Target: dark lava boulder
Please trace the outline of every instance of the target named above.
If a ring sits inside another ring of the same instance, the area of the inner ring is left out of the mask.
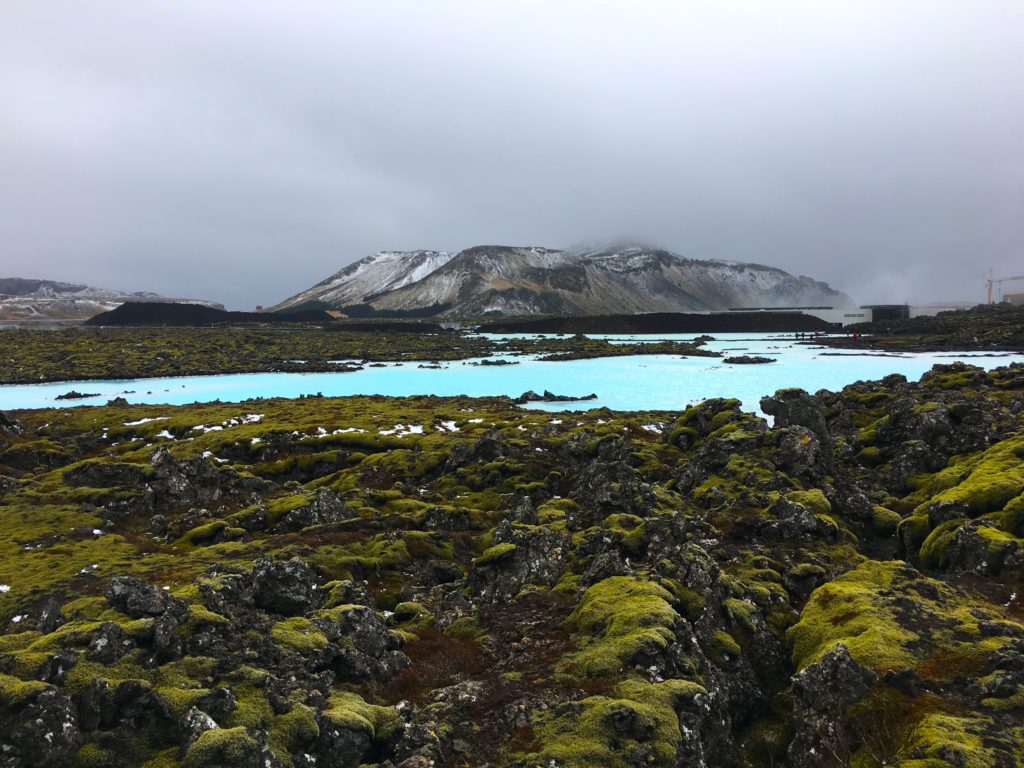
[[[318,607],[324,596],[318,591],[316,573],[301,559],[296,557],[284,562],[259,561],[253,569],[252,574],[253,599],[256,606],[265,610],[287,616],[300,615]]]
[[[82,741],[76,710],[70,699],[52,685],[39,682],[24,682],[0,673],[0,764],[5,767],[28,766],[35,768],[59,768],[70,765]]]
[[[21,423],[14,419],[4,412],[0,410],[0,433],[4,434],[13,435],[19,434],[21,431]]]
[[[842,724],[846,708],[860,700],[868,691],[869,686],[876,680],[876,675],[855,662],[845,645],[841,644],[826,653],[822,660],[808,666],[793,677],[795,735],[789,749],[790,764],[796,768],[819,768],[824,765],[841,765],[835,759],[836,755],[848,754],[850,750],[849,734]]]
[[[334,523],[353,518],[357,515],[353,510],[346,506],[339,496],[329,488],[321,488],[316,491],[313,499],[310,503],[300,506],[286,513],[282,521],[282,527],[287,530],[295,531],[308,527]]]
[[[774,396],[765,397],[760,400],[760,405],[763,412],[774,417],[774,426],[778,428],[793,427],[802,427],[812,433],[821,444],[825,464],[830,469],[833,438],[828,428],[821,401],[817,396],[811,395],[801,389],[784,389],[776,392]]]
[[[392,633],[376,612],[364,606],[341,606],[323,612],[322,616],[313,622],[337,648],[331,667],[338,681],[345,682],[387,681],[411,662],[400,650],[402,643],[399,635]]]
[[[474,590],[479,590],[482,597],[491,601],[511,600],[526,584],[536,584],[548,587],[554,586],[567,568],[567,558],[571,541],[568,536],[544,527],[514,525],[505,520],[494,529],[493,545],[474,561],[469,576],[469,583]]]
[[[221,474],[206,457],[196,456],[183,461],[176,461],[165,446],[161,446],[152,454],[151,463],[153,468],[152,485],[158,503],[165,505],[200,505],[212,503],[221,497]]]
[[[130,576],[116,576],[109,584],[105,593],[106,600],[118,610],[135,619],[150,616],[157,616],[169,610],[182,615],[185,611],[184,605],[166,592],[143,580]]]
[[[149,475],[144,467],[136,464],[88,461],[77,465],[65,471],[62,476],[64,482],[74,487],[85,486],[97,488],[113,488],[122,486],[133,487],[144,484],[147,480]]]

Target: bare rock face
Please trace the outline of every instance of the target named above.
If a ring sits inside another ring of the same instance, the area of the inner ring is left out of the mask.
[[[171,505],[200,505],[211,504],[221,497],[221,480],[219,471],[205,458],[198,456],[179,462],[172,456],[165,446],[161,446],[154,453],[151,459],[153,474],[152,487],[156,494],[156,502]]]
[[[334,619],[320,619],[315,622],[328,638],[339,647],[331,665],[338,681],[346,682],[387,681],[408,664],[408,659],[399,650],[401,644],[397,635],[392,634],[374,611],[362,606],[353,606]]]
[[[775,418],[775,427],[789,427],[802,428],[812,433],[818,445],[813,461],[800,461],[797,448],[801,445],[810,443],[801,437],[798,442],[788,446],[795,470],[830,472],[832,467],[832,452],[834,441],[826,421],[821,401],[817,396],[811,395],[800,389],[779,390],[774,396],[762,398],[760,402],[761,409],[767,414]]]
[[[1014,540],[1007,538],[1002,540],[998,536],[998,531],[988,520],[967,520],[954,534],[948,547],[947,568],[951,573],[971,573],[981,576],[994,576],[1004,572],[1019,573],[1024,565],[1024,556]],[[986,537],[986,533],[997,532],[995,537]]]
[[[4,412],[0,410],[0,434],[15,435],[21,433],[21,426],[19,422],[8,415]]]
[[[36,626],[37,630],[43,634],[48,634],[54,631],[64,624],[65,620],[59,604],[55,599],[49,598],[44,604],[40,611]]]
[[[139,618],[157,616],[169,610],[179,613],[184,613],[184,605],[166,592],[143,580],[129,576],[119,576],[112,579],[105,593],[105,597],[111,605],[132,618]]]
[[[833,542],[840,538],[840,531],[836,525],[823,519],[804,506],[784,498],[780,498],[767,510],[776,517],[764,521],[759,528],[759,534],[770,540],[800,540],[819,539]]]
[[[845,645],[840,644],[824,656],[821,661],[811,664],[792,678],[795,697],[794,720],[796,733],[789,749],[790,764],[796,768],[817,768],[842,765],[842,756],[848,753],[847,734],[842,724],[845,709],[862,698],[876,678],[874,673],[862,667],[854,661]]]
[[[548,529],[529,526],[513,525],[506,519],[496,527],[493,538],[495,546],[476,561],[469,575],[470,584],[479,589],[492,601],[511,600],[526,583],[541,584],[551,588],[566,570],[570,539],[565,535]]]
[[[24,683],[0,674],[0,749],[0,765],[5,767],[30,766],[37,768],[62,768],[70,764],[82,741],[76,710],[71,700],[52,685],[40,683]]]
[[[252,580],[254,600],[256,606],[265,610],[287,616],[301,615],[319,606],[322,601],[322,596],[317,590],[317,579],[312,569],[301,558],[293,558],[285,562],[273,562],[265,560],[257,564],[252,573]]]
[[[319,488],[310,503],[289,511],[283,518],[283,527],[287,530],[296,530],[317,525],[322,525],[339,522],[355,517],[356,513],[345,505],[336,493],[328,488]]]

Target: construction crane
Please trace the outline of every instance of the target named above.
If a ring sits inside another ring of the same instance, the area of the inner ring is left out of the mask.
[[[992,271],[990,269],[990,276],[986,279],[988,298],[987,304],[993,304],[993,286],[998,284],[1001,298],[1002,292],[1002,283],[1012,281],[1024,280],[1024,276],[1017,276],[1001,278],[994,278]]]

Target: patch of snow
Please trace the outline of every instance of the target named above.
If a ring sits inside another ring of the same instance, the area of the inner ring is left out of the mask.
[[[400,438],[413,434],[423,434],[423,425],[410,425],[396,424],[392,429],[386,430],[380,430],[379,434],[387,436],[394,435]]]
[[[156,437],[161,437],[169,439],[175,439],[174,435],[165,429],[156,434]]]
[[[139,420],[131,422],[124,422],[122,426],[137,426],[151,422],[162,420],[166,420],[170,417],[163,416],[161,417],[143,418]]]
[[[0,584],[0,594],[9,592],[11,587],[7,584]]]

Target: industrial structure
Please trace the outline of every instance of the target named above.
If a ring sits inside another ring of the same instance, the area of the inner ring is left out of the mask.
[[[826,306],[804,307],[742,307],[730,308],[729,312],[753,312],[800,313],[816,317],[838,327],[867,322],[907,319],[923,316],[934,316],[941,312],[970,308],[970,302],[949,304],[916,305],[906,304],[886,304],[864,305],[857,307],[840,307]]]
[[[1000,302],[1003,300],[1002,283],[1007,282],[1024,280],[1024,276],[1016,276],[1000,278],[994,278],[994,273],[991,269],[989,276],[986,280],[987,288],[987,303],[991,304],[995,303],[993,296],[993,288],[998,285],[999,297]],[[1006,300],[1012,303],[1022,303],[1019,301],[1015,301],[1012,297],[1021,295],[1018,293],[1006,295]]]

